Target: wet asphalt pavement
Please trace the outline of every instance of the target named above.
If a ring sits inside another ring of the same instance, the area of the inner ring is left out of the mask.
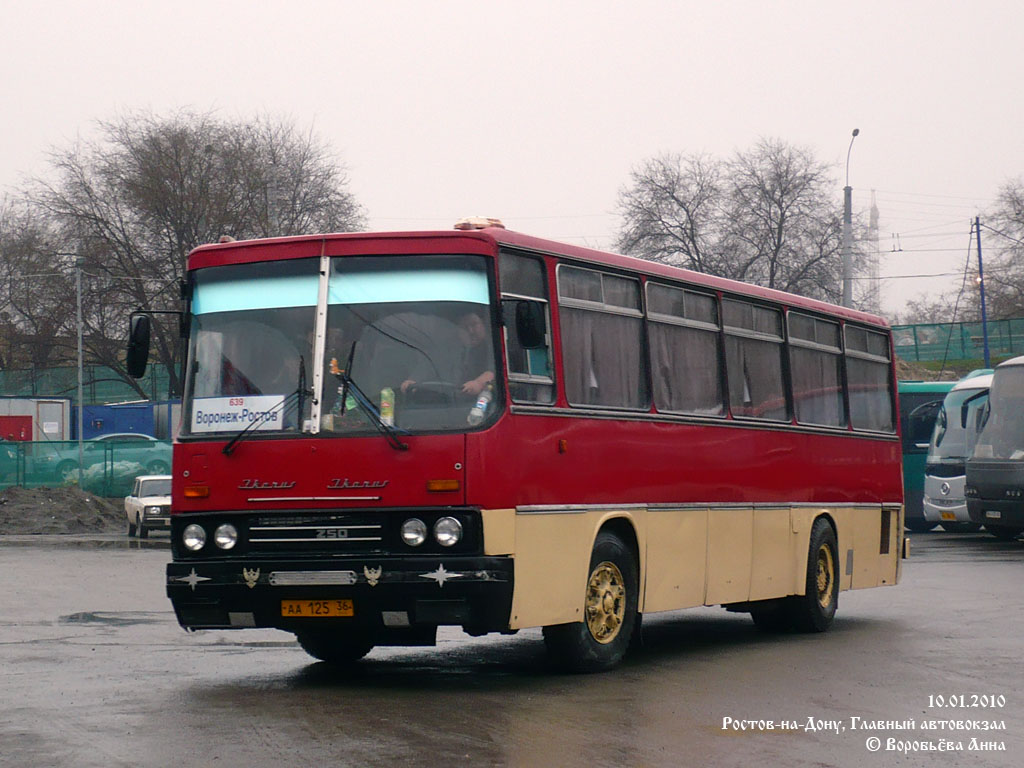
[[[589,676],[560,675],[547,666],[539,630],[473,639],[454,629],[441,629],[437,648],[375,649],[354,673],[343,674],[306,656],[289,634],[268,630],[186,633],[178,627],[164,593],[163,569],[170,556],[166,537],[138,543],[120,536],[0,537],[0,766],[491,766],[1021,766],[1024,754],[1024,540],[1006,544],[982,534],[939,534],[911,534],[914,546],[899,587],[842,593],[834,628],[827,634],[772,636],[756,631],[748,616],[713,608],[645,616],[644,645],[615,672]]]

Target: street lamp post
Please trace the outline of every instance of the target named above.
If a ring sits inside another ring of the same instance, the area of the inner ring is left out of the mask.
[[[78,484],[81,488],[83,477],[83,444],[82,440],[83,424],[83,327],[82,304],[82,273],[83,259],[78,253],[55,253],[59,258],[72,260],[75,271],[77,358],[77,440],[78,462]]]
[[[842,234],[842,287],[843,295],[842,304],[846,307],[852,307],[852,280],[853,276],[852,259],[852,188],[849,184],[849,162],[854,140],[859,134],[859,129],[854,128],[852,132],[846,162],[846,183],[844,187],[844,204]]]

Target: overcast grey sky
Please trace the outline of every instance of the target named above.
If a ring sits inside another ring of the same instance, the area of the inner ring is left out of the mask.
[[[851,129],[860,128],[849,163],[855,211],[867,212],[874,192],[879,209],[883,276],[956,273],[933,279],[888,278],[883,287],[883,309],[894,312],[919,293],[959,288],[973,217],[989,207],[1003,182],[1024,175],[1024,101],[1020,96],[1024,4],[1013,1],[708,2],[517,0],[513,2],[373,2],[140,0],[92,2],[0,0],[0,191],[13,191],[26,175],[45,173],[45,150],[92,133],[95,122],[138,107],[164,114],[182,105],[239,119],[264,111],[312,127],[333,146],[351,174],[351,189],[367,210],[371,229],[446,228],[463,215],[490,215],[520,231],[608,249],[617,230],[616,199],[633,165],[661,151],[706,152],[723,157],[769,136],[808,148],[836,169],[838,207]],[[897,232],[903,252],[891,253]]]

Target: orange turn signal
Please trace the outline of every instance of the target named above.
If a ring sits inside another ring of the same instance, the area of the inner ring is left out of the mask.
[[[209,486],[203,485],[197,485],[195,486],[186,486],[183,490],[184,497],[189,498],[205,498],[209,496]]]
[[[460,481],[457,479],[437,479],[435,480],[428,480],[426,485],[428,492],[447,492],[458,491],[460,488]]]

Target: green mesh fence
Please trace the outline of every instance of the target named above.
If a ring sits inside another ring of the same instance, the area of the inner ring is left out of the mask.
[[[0,442],[0,490],[14,485],[28,488],[78,486],[95,495],[114,498],[128,495],[135,477],[144,474],[170,474],[172,450],[170,442],[147,439],[119,440],[83,440],[81,454],[77,441],[19,442]]]
[[[896,354],[902,359],[909,361],[973,360],[984,358],[983,328],[981,322],[971,323],[923,324],[892,326]],[[1024,354],[1024,318],[989,321],[987,327],[989,352],[992,357],[1004,357]]]
[[[77,394],[77,369],[73,367],[54,367],[56,368],[24,369],[0,371],[0,395],[19,397],[66,397],[74,399]],[[87,405],[138,400],[141,395],[111,369],[104,366],[83,366],[83,401]],[[145,377],[137,381],[150,400],[158,401],[168,398],[169,377],[165,368],[158,365],[149,365]]]

